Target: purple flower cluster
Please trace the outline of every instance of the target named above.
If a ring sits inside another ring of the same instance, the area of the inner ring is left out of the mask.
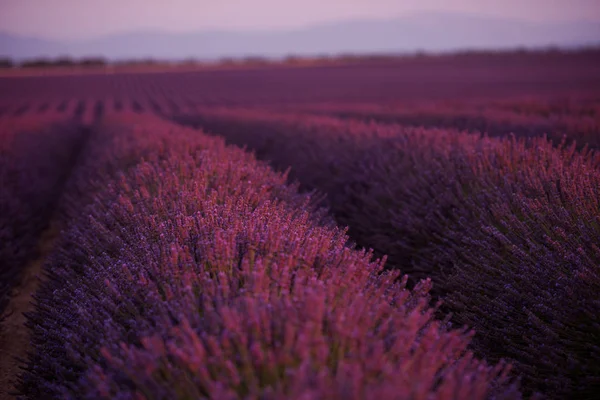
[[[320,190],[328,195],[330,208],[340,224],[349,225],[349,236],[361,246],[374,249],[376,255],[389,255],[388,266],[409,274],[414,283],[427,277],[433,279],[433,297],[444,299],[442,313],[451,312],[454,324],[472,326],[477,332],[474,341],[477,354],[489,360],[510,359],[528,391],[539,391],[554,398],[590,398],[600,386],[600,246],[600,174],[598,156],[587,151],[577,152],[574,145],[558,147],[544,139],[489,138],[450,130],[414,128],[337,120],[333,118],[232,109],[203,109],[198,114],[180,118],[181,122],[200,125],[208,131],[224,136],[229,142],[247,146],[278,169],[292,168],[291,176],[308,188]]]
[[[492,367],[474,357],[467,347],[473,333],[463,329],[450,329],[446,321],[434,319],[436,308],[429,307],[430,279],[419,282],[410,291],[397,271],[383,271],[383,260],[372,261],[372,254],[352,248],[344,231],[334,226],[308,195],[298,194],[297,188],[286,184],[286,175],[277,173],[242,150],[224,145],[224,141],[147,116],[123,115],[96,127],[64,197],[64,210],[70,222],[56,250],[45,267],[49,278],[37,294],[37,310],[28,317],[34,347],[20,385],[24,398],[107,399],[378,399],[517,399],[521,397],[504,362]]]
[[[345,118],[363,120],[373,120],[384,123],[390,123],[431,128],[443,128],[485,133],[491,136],[504,136],[511,133],[519,137],[533,137],[545,135],[556,144],[566,140],[568,144],[575,141],[579,147],[587,145],[593,148],[600,148],[600,107],[597,96],[580,94],[570,97],[564,97],[556,99],[536,98],[515,98],[503,101],[484,99],[448,102],[409,102],[396,104],[374,103],[358,104],[330,103],[294,105],[281,107],[281,110],[296,112],[301,111],[319,115],[329,115]]]
[[[26,119],[6,117],[0,119],[0,316],[6,308],[11,290],[18,280],[25,264],[35,256],[39,237],[41,233],[47,226],[61,192],[61,186],[69,173],[78,149],[84,136],[76,125],[61,123],[52,118],[30,118]]]

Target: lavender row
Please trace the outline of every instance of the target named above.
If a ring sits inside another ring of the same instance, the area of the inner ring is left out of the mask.
[[[388,267],[401,269],[416,281],[431,276],[434,285],[433,294],[445,301],[442,311],[453,313],[454,324],[472,326],[478,332],[473,342],[478,353],[493,361],[503,357],[511,359],[529,391],[540,391],[555,398],[584,398],[592,395],[600,383],[600,320],[600,248],[600,174],[597,156],[590,152],[576,153],[574,146],[556,148],[545,139],[518,140],[514,138],[494,139],[448,130],[415,128],[343,121],[331,118],[281,115],[253,110],[205,109],[198,114],[180,118],[180,122],[202,126],[205,130],[224,136],[229,142],[247,146],[278,169],[292,167],[292,177],[308,188],[319,189],[327,194],[332,211],[340,224],[349,226],[349,234],[359,245],[374,248],[377,255],[388,254]]]
[[[69,188],[72,223],[46,267],[49,278],[37,295],[37,311],[29,316],[34,348],[20,386],[25,398],[150,399],[225,399],[248,398],[283,399],[421,398],[448,399],[521,398],[503,362],[493,367],[473,357],[467,348],[472,334],[464,329],[450,331],[444,322],[433,319],[435,309],[428,306],[430,281],[425,280],[409,291],[397,272],[382,272],[383,262],[349,245],[347,236],[312,205],[310,197],[285,184],[286,176],[275,172],[240,149],[224,146],[224,141],[147,117],[142,119],[126,118],[105,123],[89,142],[87,162],[81,165]]]
[[[482,133],[492,136],[506,136],[512,133],[519,137],[530,137],[545,136],[556,144],[566,141],[567,145],[574,142],[581,148],[587,145],[595,149],[600,147],[600,109],[597,104],[597,97],[591,98],[579,95],[581,97],[558,99],[515,99],[500,101],[485,100],[464,102],[434,102],[410,104],[352,104],[336,103],[312,104],[282,107],[282,109],[296,112],[300,110],[319,115],[329,115],[338,117],[405,125],[429,128],[443,128]]]
[[[83,136],[80,129],[72,124],[59,123],[52,119],[17,119],[5,118],[0,121],[0,310],[1,315],[7,306],[12,288],[19,281],[20,274],[26,263],[35,257],[40,234],[47,226],[61,191],[61,186],[69,173]]]

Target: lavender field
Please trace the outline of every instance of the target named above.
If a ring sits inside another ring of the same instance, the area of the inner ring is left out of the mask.
[[[454,55],[317,66],[277,66],[213,70],[65,73],[0,76],[0,397],[24,399],[425,399],[600,399],[600,79],[599,51]]]

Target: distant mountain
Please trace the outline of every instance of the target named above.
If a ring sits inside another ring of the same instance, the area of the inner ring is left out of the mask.
[[[278,57],[289,55],[307,55],[353,53],[395,53],[421,50],[434,52],[471,49],[502,49],[520,47],[569,47],[600,44],[600,22],[533,23],[524,21],[447,13],[422,13],[386,20],[358,20],[318,25],[296,30],[284,31],[241,32],[225,31],[206,31],[191,33],[170,33],[155,31],[126,33],[107,36],[96,39],[76,42],[55,42],[0,33],[0,56],[8,56],[18,60],[40,56],[53,56],[68,55],[74,57],[101,55],[114,60],[137,58],[182,59],[191,57],[201,59],[253,56]]]
[[[0,32],[0,57],[9,57],[17,60],[27,58],[40,56],[47,57],[55,57],[59,55],[68,54],[68,49],[66,45],[57,42],[34,38],[24,37]]]

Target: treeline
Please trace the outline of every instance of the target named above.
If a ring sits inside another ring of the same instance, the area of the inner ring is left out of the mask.
[[[5,68],[74,67],[96,67],[100,66],[125,67],[163,67],[180,66],[215,67],[249,67],[291,65],[315,65],[347,63],[368,63],[379,62],[416,61],[432,58],[463,59],[476,59],[480,57],[488,58],[513,56],[518,57],[561,57],[567,54],[577,57],[592,57],[596,60],[600,54],[600,45],[569,49],[562,49],[554,47],[535,49],[520,48],[500,50],[459,50],[447,53],[420,50],[404,53],[351,53],[298,55],[290,54],[284,57],[274,58],[258,55],[222,57],[216,60],[204,60],[191,57],[175,60],[156,59],[151,57],[116,60],[108,60],[100,56],[91,56],[77,59],[62,55],[57,58],[39,57],[18,62],[6,57],[0,57],[0,69]]]
[[[17,62],[9,58],[0,58],[0,68],[8,69],[13,68],[37,68],[44,67],[42,68],[51,67],[92,67],[105,66],[109,64],[109,61],[101,57],[90,57],[75,59],[69,57],[49,58],[41,57]]]
[[[12,68],[16,65],[15,64],[11,59],[5,58],[0,58],[0,68]]]

